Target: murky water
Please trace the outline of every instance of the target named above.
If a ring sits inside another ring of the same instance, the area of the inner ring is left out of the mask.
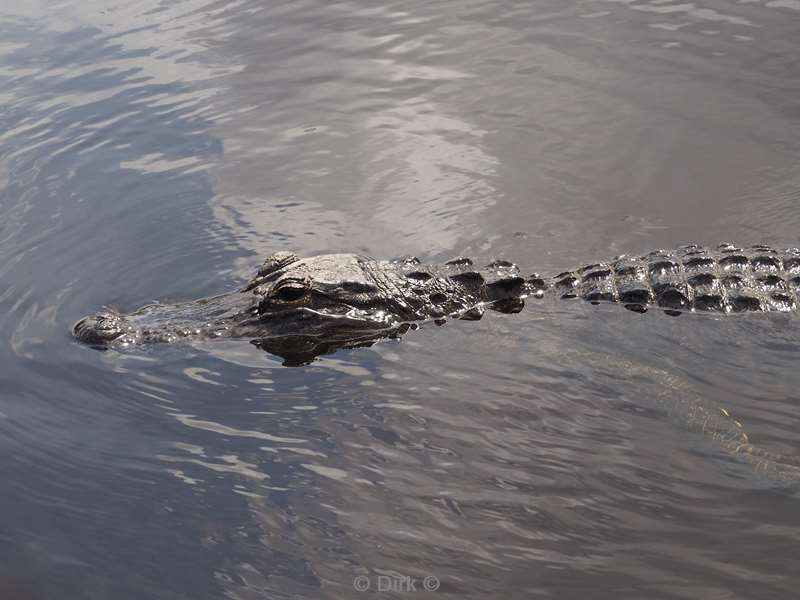
[[[387,259],[411,253],[431,262],[457,255],[512,259],[526,270],[550,273],[621,253],[689,242],[798,243],[800,228],[800,4],[795,0],[448,2],[266,2],[34,0],[0,6],[0,593],[16,598],[363,598],[368,597],[795,598],[797,590],[800,499],[794,473],[777,473],[730,451],[738,419],[754,444],[772,453],[798,456],[800,334],[796,317],[678,318],[577,304],[531,305],[520,315],[498,315],[414,331],[401,340],[324,357],[307,367],[289,368],[244,341],[152,348],[123,355],[80,347],[68,334],[75,319],[106,304],[128,310],[153,300],[187,299],[234,289],[271,251],[356,251]],[[707,425],[722,407],[733,416]]]

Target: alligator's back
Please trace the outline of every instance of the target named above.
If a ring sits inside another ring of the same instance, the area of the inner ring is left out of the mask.
[[[563,298],[579,297],[591,302],[618,302],[633,310],[644,311],[650,306],[659,306],[670,312],[693,310],[721,312],[764,311],[788,311],[797,308],[797,292],[800,287],[800,248],[778,250],[762,245],[740,248],[730,244],[722,244],[712,249],[691,245],[668,251],[660,250],[641,256],[621,256],[609,262],[589,265],[575,271],[565,272],[548,280],[535,278],[530,281],[541,294],[548,290]]]

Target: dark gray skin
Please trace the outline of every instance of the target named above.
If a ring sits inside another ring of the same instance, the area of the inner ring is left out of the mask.
[[[522,309],[525,282],[511,263],[494,263],[482,274],[474,270],[469,259],[457,259],[441,267],[423,266],[415,259],[399,261],[380,261],[352,254],[331,254],[302,259],[291,253],[279,252],[269,257],[246,287],[239,291],[210,298],[170,305],[151,304],[129,314],[106,311],[84,318],[75,325],[74,334],[79,340],[99,348],[121,348],[142,344],[176,341],[191,338],[241,337],[250,339],[261,348],[285,358],[289,364],[302,364],[317,355],[340,348],[368,345],[377,339],[403,334],[412,322],[453,317],[465,319],[479,319],[485,308],[506,312],[517,312]]]
[[[592,303],[613,302],[640,313],[655,305],[671,315],[689,311],[718,313],[785,311],[796,309],[800,274],[800,249],[775,250],[766,246],[754,246],[745,250],[727,243],[712,249],[691,245],[668,251],[660,250],[641,256],[623,256],[550,277],[521,277],[515,265],[500,260],[477,272],[468,259],[457,259],[439,267],[420,265],[418,260],[380,261],[352,254],[324,255],[302,259],[286,251],[271,255],[243,290],[210,298],[170,305],[149,305],[127,315],[107,310],[80,320],[73,329],[78,340],[102,348],[175,341],[188,338],[245,337],[263,349],[285,358],[288,364],[303,364],[318,355],[341,348],[368,345],[378,339],[403,334],[413,322],[449,318],[480,319],[485,308],[510,313],[521,311],[525,298],[581,298]]]
[[[658,306],[670,315],[685,312],[701,312],[724,313],[789,311],[797,309],[797,291],[800,286],[800,250],[796,248],[777,250],[762,244],[745,249],[726,243],[711,249],[695,245],[684,246],[671,251],[657,250],[642,256],[621,256],[609,262],[593,264],[549,279],[535,281],[539,290],[548,290],[560,298],[578,297],[591,302],[615,302],[642,313],[652,306]]]

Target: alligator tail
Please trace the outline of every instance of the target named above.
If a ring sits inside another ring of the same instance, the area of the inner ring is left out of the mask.
[[[635,364],[611,355],[605,355],[606,361],[613,363],[616,370],[624,370],[627,376],[654,382],[649,395],[650,400],[668,413],[670,417],[690,430],[698,431],[712,440],[720,448],[734,457],[745,461],[769,479],[786,483],[800,482],[800,457],[771,452],[751,442],[742,423],[733,417],[729,411],[713,402],[700,398],[690,393],[684,380],[677,376],[663,369],[644,365]]]

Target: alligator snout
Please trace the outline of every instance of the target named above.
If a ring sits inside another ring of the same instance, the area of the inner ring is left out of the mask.
[[[84,318],[77,322],[72,331],[78,340],[91,345],[105,345],[119,337],[127,331],[127,325],[124,318],[120,315],[112,312],[101,312]]]

